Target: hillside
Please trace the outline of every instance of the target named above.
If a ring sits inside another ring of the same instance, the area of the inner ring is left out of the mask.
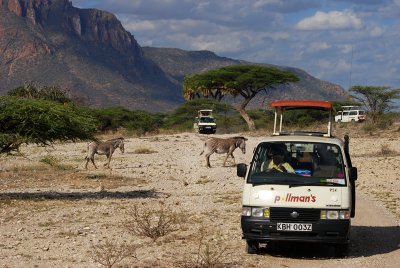
[[[132,34],[126,31],[118,19],[111,13],[94,9],[81,9],[73,7],[69,0],[0,0],[0,82],[0,96],[27,81],[34,81],[44,85],[59,85],[69,91],[72,97],[78,99],[88,105],[99,107],[110,106],[119,106],[150,111],[166,111],[171,110],[183,102],[181,93],[184,75],[196,73],[233,64],[246,63],[243,61],[220,57],[209,51],[187,51],[171,48],[161,48],[141,47]],[[326,99],[335,100],[345,97],[345,91],[339,86],[316,79],[300,69],[288,68],[299,76],[301,81],[297,84],[281,87],[271,95],[271,98],[305,98]]]

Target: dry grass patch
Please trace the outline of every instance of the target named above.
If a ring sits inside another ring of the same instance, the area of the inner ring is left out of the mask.
[[[396,156],[400,155],[397,151],[390,148],[389,145],[385,144],[382,144],[380,150],[378,151],[378,155],[381,156]]]
[[[40,162],[48,165],[56,169],[61,170],[71,170],[74,168],[70,165],[62,164],[60,160],[53,156],[49,155],[46,156],[40,160]]]
[[[142,146],[137,148],[134,151],[135,154],[149,154],[156,153],[158,152],[149,147]]]
[[[396,216],[400,216],[399,210],[398,212],[397,210],[398,206],[400,201],[399,198],[395,197],[395,194],[389,191],[376,191],[374,190],[370,192],[378,199],[376,200],[378,200],[384,203],[385,207]]]
[[[74,189],[90,189],[97,188],[101,185],[107,189],[113,189],[126,186],[131,187],[140,185],[141,186],[145,185],[149,182],[142,178],[129,177],[107,173],[96,173],[88,174],[87,172],[74,170],[66,165],[60,165],[55,158],[50,157],[46,157],[41,160],[41,164],[18,166],[12,167],[7,170],[0,173],[0,189],[12,189],[20,191],[24,189],[40,188],[43,189],[57,186],[59,188],[63,186]]]
[[[217,195],[217,199],[213,202],[217,203],[232,204],[241,204],[241,197],[242,199],[241,193],[235,192],[230,192],[226,193],[220,194]]]
[[[206,184],[210,182],[211,182],[215,181],[209,178],[211,177],[205,176],[201,176],[200,179],[199,179],[194,183],[197,184]]]
[[[388,144],[381,144],[377,151],[373,152],[362,153],[354,155],[352,156],[355,157],[393,157],[400,156],[400,152],[397,151],[391,148],[390,147]]]

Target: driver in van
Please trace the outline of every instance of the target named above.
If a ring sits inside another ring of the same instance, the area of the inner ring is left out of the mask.
[[[274,171],[291,173],[295,173],[295,172],[293,168],[290,164],[285,161],[285,153],[283,148],[276,145],[272,145],[270,149],[270,153],[268,153],[272,155],[272,158],[268,164],[267,170],[268,169]]]

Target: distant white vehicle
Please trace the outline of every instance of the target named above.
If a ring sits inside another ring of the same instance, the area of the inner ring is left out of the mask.
[[[210,133],[215,134],[216,132],[217,125],[216,123],[216,119],[213,117],[212,110],[199,110],[197,115],[195,118],[194,126],[194,130],[199,133]]]
[[[362,122],[366,120],[366,113],[364,110],[358,109],[356,109],[360,107],[354,106],[343,106],[343,111],[338,111],[335,117],[335,122],[341,123],[339,122]]]

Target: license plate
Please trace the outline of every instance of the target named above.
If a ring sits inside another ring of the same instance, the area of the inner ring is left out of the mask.
[[[277,223],[277,230],[280,231],[302,231],[300,232],[308,231],[312,231],[312,224],[296,223]]]

